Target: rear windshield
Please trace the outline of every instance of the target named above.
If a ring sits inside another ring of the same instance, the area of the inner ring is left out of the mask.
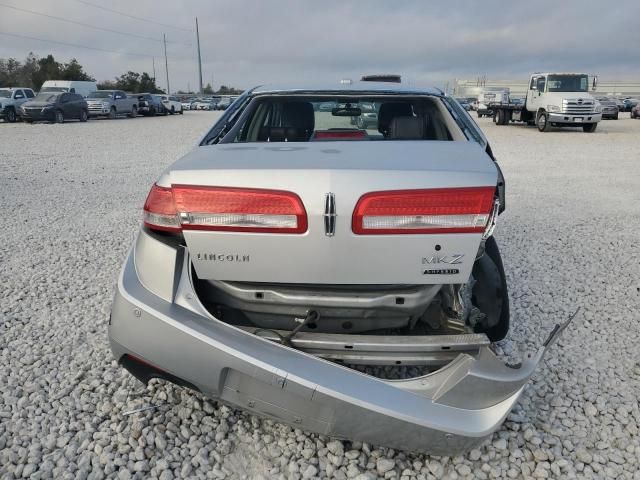
[[[421,96],[417,97],[393,96],[334,98],[326,96],[265,96],[257,96],[249,106],[248,111],[241,124],[234,129],[235,134],[232,140],[225,138],[224,142],[288,142],[366,140],[453,140],[452,128],[456,126],[438,97]]]

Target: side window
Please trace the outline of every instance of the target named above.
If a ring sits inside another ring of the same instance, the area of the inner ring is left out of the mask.
[[[61,103],[65,103],[69,101],[69,94],[65,93],[60,96],[60,101]]]
[[[531,90],[536,90],[537,87],[536,84],[538,77],[535,77],[535,76],[531,78],[531,80],[529,88]]]
[[[29,89],[28,88],[25,92],[27,98],[34,98],[35,96],[33,91]]]
[[[537,90],[540,92],[544,92],[545,88],[545,77],[539,77],[537,81]]]
[[[22,99],[24,98],[24,94],[23,90],[16,90],[14,93],[14,99]]]

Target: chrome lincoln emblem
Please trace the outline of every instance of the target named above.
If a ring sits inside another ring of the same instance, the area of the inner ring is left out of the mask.
[[[324,221],[325,233],[328,237],[334,236],[335,232],[336,224],[336,206],[335,197],[334,193],[327,193],[325,196],[325,204],[323,217]]]

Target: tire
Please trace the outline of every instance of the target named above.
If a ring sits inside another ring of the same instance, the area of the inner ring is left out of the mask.
[[[6,117],[7,122],[11,123],[15,123],[17,119],[16,113],[14,109],[12,108],[10,108],[7,110]]]
[[[131,113],[127,116],[130,118],[136,118],[138,114],[137,107],[133,105]]]
[[[477,113],[477,117],[480,118],[482,118],[483,115],[478,111]]]
[[[541,132],[545,132],[549,131],[550,127],[550,123],[548,120],[548,114],[545,112],[541,112],[538,116],[536,121],[536,125],[539,131]]]
[[[182,107],[178,113],[181,115],[183,114],[184,110]]]
[[[166,108],[162,108],[161,114],[164,116],[167,116],[168,114],[168,110]]]
[[[618,120],[619,119],[619,115],[617,112],[613,118],[614,120]]]
[[[54,113],[55,117],[54,123],[64,123],[64,115],[62,111],[58,110]]]
[[[172,106],[170,112],[168,112],[172,115],[174,115],[176,113],[175,110],[174,106]]]
[[[157,113],[156,108],[154,107],[150,107],[149,112],[149,116],[155,116]]]
[[[493,315],[494,320],[497,316],[497,322],[490,327],[478,328],[477,333],[485,333],[492,342],[497,342],[505,338],[509,330],[510,318],[508,288],[502,260],[495,238],[491,236],[485,241],[485,255],[476,261],[473,268],[473,275],[476,281],[472,291],[472,302],[482,311]],[[493,288],[499,282],[500,288]],[[499,306],[499,313],[495,310]]]
[[[111,107],[108,117],[110,119],[115,119],[116,117],[116,109],[115,107]]]
[[[597,127],[597,123],[590,123],[588,124],[584,124],[582,127],[584,132],[587,133],[592,133],[595,131]]]
[[[79,120],[81,121],[79,122],[87,122],[88,118],[88,112],[85,110],[81,110],[80,116]]]
[[[501,109],[496,112],[496,124],[499,125],[506,125],[508,122],[508,116],[506,111]]]

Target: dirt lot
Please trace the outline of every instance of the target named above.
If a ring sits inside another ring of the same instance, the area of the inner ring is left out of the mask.
[[[553,326],[581,306],[581,314],[546,358],[503,427],[480,448],[460,457],[431,457],[318,437],[219,406],[194,393],[155,382],[144,390],[112,360],[106,337],[109,310],[118,271],[139,225],[142,205],[151,184],[164,168],[193,145],[218,116],[218,112],[187,112],[182,116],[92,121],[59,125],[0,124],[0,203],[4,212],[0,246],[0,466],[0,478],[233,478],[492,478],[640,478],[640,412],[637,399],[640,388],[640,355],[638,347],[640,324],[640,164],[640,120],[603,121],[592,135],[575,129],[540,133],[533,127],[499,127],[485,119],[479,121],[490,140],[507,180],[507,209],[495,230],[508,273],[512,308],[512,332],[499,348],[510,354],[521,343],[534,350]],[[125,411],[148,404],[161,405],[158,410],[123,417]]]

